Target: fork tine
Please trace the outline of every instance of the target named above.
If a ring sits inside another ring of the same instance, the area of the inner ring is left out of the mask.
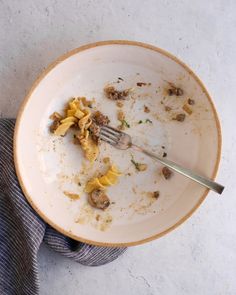
[[[110,144],[111,145],[115,146],[117,143],[117,141],[111,138],[106,136],[106,135],[100,133],[100,134],[99,138],[104,141]]]
[[[120,135],[123,133],[121,131],[114,128],[108,125],[104,126],[101,127],[103,128],[100,128],[109,132],[111,132],[116,135]]]
[[[101,128],[100,133],[106,135],[104,136],[115,138],[113,139],[119,140],[120,136],[120,134],[116,134],[112,132],[109,131],[111,130]]]

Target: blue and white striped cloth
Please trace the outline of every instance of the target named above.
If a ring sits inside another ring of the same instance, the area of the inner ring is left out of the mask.
[[[75,241],[58,233],[44,222],[36,213],[27,202],[20,188],[15,172],[13,160],[13,134],[15,121],[8,119],[0,119],[0,295],[24,295],[31,294],[35,295],[39,294],[39,283],[37,265],[37,255],[40,244],[44,241],[51,248],[65,256],[85,265],[92,266],[96,266],[111,262],[123,253],[127,249],[123,248],[109,248],[93,246]]]

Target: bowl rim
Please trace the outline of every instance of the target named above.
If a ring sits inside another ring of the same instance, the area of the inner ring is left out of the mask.
[[[173,225],[167,229],[159,233],[137,241],[120,243],[99,242],[79,237],[68,231],[62,228],[49,219],[37,206],[33,201],[24,184],[19,167],[17,151],[18,132],[24,110],[34,91],[47,74],[66,59],[82,51],[100,46],[113,45],[123,45],[136,46],[155,51],[171,59],[180,65],[192,76],[202,89],[210,103],[213,111],[218,133],[218,145],[217,156],[215,165],[211,178],[215,179],[219,167],[222,144],[222,136],[220,123],[214,103],[209,93],[201,80],[186,64],[170,53],[163,49],[146,43],[136,41],[122,40],[109,40],[105,41],[101,41],[81,46],[70,51],[62,55],[50,64],[39,76],[34,82],[20,106],[16,121],[13,142],[13,154],[16,173],[21,188],[28,202],[40,217],[47,223],[62,234],[80,242],[81,242],[98,246],[111,247],[126,247],[139,245],[156,239],[161,237],[175,229],[190,217],[204,201],[210,189],[206,189],[195,206],[183,217]]]

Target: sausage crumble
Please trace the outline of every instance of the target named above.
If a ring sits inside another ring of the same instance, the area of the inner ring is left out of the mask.
[[[168,167],[163,167],[162,169],[162,173],[165,179],[170,179],[173,173],[172,172]]]
[[[108,197],[105,193],[104,191],[98,189],[93,191],[89,194],[88,200],[89,204],[93,207],[104,210],[105,209],[110,206],[110,201]]]
[[[128,96],[130,91],[129,89],[120,91],[115,89],[114,86],[108,86],[104,88],[104,91],[107,98],[113,100],[125,100]]]

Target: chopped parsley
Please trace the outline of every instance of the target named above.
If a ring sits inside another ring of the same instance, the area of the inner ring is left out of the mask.
[[[134,165],[137,170],[138,170],[139,164],[137,161],[136,163],[134,159],[131,159],[131,163]]]
[[[147,123],[154,123],[149,119],[147,118],[145,121],[141,120],[138,121],[138,124]]]
[[[130,128],[130,124],[124,119],[121,121],[122,125],[123,126],[124,126],[128,128]]]

